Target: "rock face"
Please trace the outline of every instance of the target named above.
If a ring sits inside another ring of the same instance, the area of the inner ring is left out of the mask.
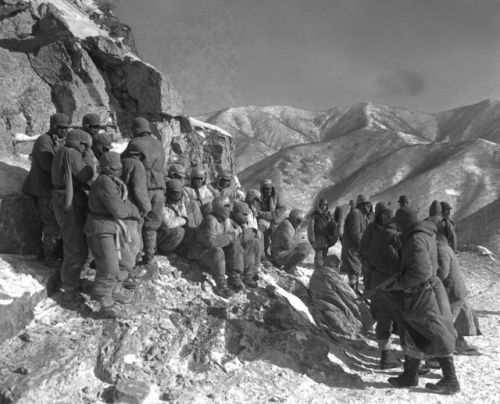
[[[473,220],[476,214],[496,220],[497,216],[483,213],[500,198],[499,168],[500,152],[498,135],[500,126],[500,101],[485,101],[477,104],[434,114],[424,113],[364,103],[309,115],[309,133],[314,133],[309,141],[297,136],[297,129],[289,138],[290,142],[279,150],[272,147],[276,132],[268,128],[278,129],[279,125],[264,127],[252,123],[263,121],[268,123],[269,110],[280,111],[287,107],[250,107],[226,110],[212,115],[211,119],[224,129],[238,128],[237,136],[246,145],[249,138],[254,146],[266,152],[260,154],[261,159],[238,173],[245,189],[257,187],[262,179],[271,178],[282,188],[288,208],[299,207],[310,210],[318,197],[325,197],[333,208],[338,204],[346,203],[360,193],[367,193],[375,201],[391,201],[393,208],[397,208],[396,201],[401,194],[408,195],[413,206],[420,210],[422,219],[427,215],[428,207],[434,199],[448,202],[453,206],[452,215],[457,224],[459,244],[471,244],[471,234],[478,234],[486,247],[500,254],[498,235],[493,226],[482,226],[482,220]],[[296,128],[304,122],[305,112],[288,109],[287,128]],[[236,158],[248,162],[245,151],[236,146]]]
[[[332,362],[331,355],[336,355],[338,361],[349,364],[349,360],[344,352],[352,352],[349,346],[339,347],[324,329],[318,327],[310,313],[311,305],[308,288],[300,281],[275,269],[270,269],[259,282],[259,288],[241,292],[227,300],[213,294],[211,282],[197,265],[179,258],[157,257],[160,266],[159,277],[154,281],[142,279],[134,293],[134,303],[124,306],[128,318],[118,321],[98,319],[90,302],[83,306],[67,306],[63,308],[51,299],[43,299],[34,309],[34,299],[29,309],[33,321],[14,338],[0,341],[0,403],[27,402],[42,397],[49,403],[63,399],[72,402],[86,402],[98,399],[106,402],[153,403],[161,400],[178,402],[227,401],[225,395],[232,389],[238,389],[242,402],[250,399],[252,392],[243,385],[261,379],[263,372],[276,368],[286,372],[302,374],[324,386],[361,386],[359,377],[347,374],[339,364]],[[31,264],[18,257],[8,256],[3,259],[19,271],[18,278],[1,282],[6,288],[22,276],[39,286],[43,276],[34,274]],[[360,341],[362,329],[370,324],[358,322],[347,332],[339,332],[336,336]],[[355,318],[364,305],[355,302],[354,297],[345,295],[347,312]],[[35,288],[28,288],[25,295],[36,295]],[[299,267],[306,279],[310,270]],[[89,269],[84,276],[91,279],[94,275]],[[257,401],[267,401],[268,397],[260,397]]]
[[[235,170],[234,147],[231,137],[208,133],[203,138],[188,125],[182,125],[187,113],[183,101],[166,76],[137,56],[133,39],[129,28],[118,21],[104,1],[100,9],[92,0],[54,0],[16,1],[0,1],[0,158],[31,153],[32,142],[17,143],[18,137],[33,138],[47,130],[49,116],[56,112],[64,112],[72,118],[72,124],[78,126],[86,113],[95,112],[101,115],[102,122],[116,126],[115,138],[131,136],[130,122],[136,116],[142,116],[151,121],[153,134],[160,139],[167,153],[169,163],[180,162],[189,168],[193,165],[204,163],[212,179],[223,169]],[[39,234],[33,202],[20,194],[24,174],[16,174],[15,179],[9,179],[9,192],[3,182],[0,191],[0,230],[5,234],[13,234],[12,239],[0,241],[0,253],[36,253],[39,247]],[[1,166],[2,176],[17,169]]]

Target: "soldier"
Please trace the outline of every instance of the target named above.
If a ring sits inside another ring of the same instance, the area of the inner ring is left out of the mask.
[[[195,260],[204,267],[210,269],[216,283],[216,288],[215,292],[221,296],[226,298],[230,297],[234,294],[233,290],[239,291],[244,287],[241,279],[241,275],[243,271],[242,262],[243,249],[236,239],[237,235],[235,230],[229,218],[231,210],[231,203],[228,197],[216,197],[212,203],[212,210],[203,220],[198,231],[195,242],[189,251],[188,258]],[[228,275],[228,281],[226,281],[226,271]],[[233,289],[229,289],[228,285]]]
[[[259,229],[264,236],[264,253],[268,256],[271,240],[271,236],[273,231],[283,219],[286,211],[286,207],[282,202],[282,196],[278,189],[275,187],[270,179],[266,179],[261,182],[261,200],[260,202],[261,208],[257,216]]]
[[[450,246],[455,253],[457,250],[457,240],[454,223],[451,219],[450,214],[452,209],[450,204],[446,202],[441,202],[442,213],[443,219],[443,228],[444,234],[447,239]]]
[[[255,189],[250,189],[245,197],[245,202],[248,206],[250,210],[248,217],[248,222],[247,231],[253,230],[254,233],[259,243],[259,249],[258,254],[259,258],[257,262],[258,263],[262,262],[266,267],[272,266],[271,262],[267,258],[264,253],[264,239],[262,231],[258,228],[258,213],[261,208],[261,195],[259,190]]]
[[[341,258],[341,265],[340,272],[348,275],[348,281],[350,286],[356,291],[358,291],[358,285],[359,277],[362,271],[362,264],[359,252],[360,243],[364,232],[370,222],[369,214],[371,209],[371,203],[369,197],[364,194],[359,194],[356,199],[356,207],[353,211],[349,213],[346,219],[342,243]]]
[[[205,170],[201,167],[193,167],[191,173],[191,178],[190,187],[185,188],[186,195],[189,200],[197,203],[202,212],[206,213],[209,209],[208,210],[208,206],[212,201],[214,199],[215,195],[205,183],[206,178],[206,174]]]
[[[48,132],[42,135],[35,141],[31,155],[32,161],[30,171],[23,186],[23,192],[34,197],[40,220],[42,229],[42,238],[41,242],[43,261],[46,266],[53,267],[59,267],[61,255],[61,240],[60,231],[52,208],[50,203],[52,190],[51,173],[51,168],[54,157],[57,151],[62,145],[67,134],[70,121],[68,117],[60,112],[50,117],[50,127]]]
[[[366,230],[360,245],[366,244],[365,249],[360,248],[364,262],[364,280],[366,290],[373,289],[388,279],[400,270],[399,262],[401,246],[400,235],[391,210],[379,203],[376,207],[375,221],[370,223],[371,233],[370,238],[364,236],[370,231]],[[377,322],[375,331],[378,344],[381,351],[380,368],[385,369],[400,367],[400,361],[396,357],[391,349],[390,337],[394,322],[400,324],[402,307],[401,303],[402,297],[400,292],[391,292],[377,291],[371,299],[370,309],[373,317]]]
[[[333,220],[333,217],[328,209],[328,202],[324,199],[320,199],[317,205],[317,209],[313,213],[307,230],[308,239],[315,252],[314,263],[316,269],[322,267],[327,256],[328,249],[335,244],[336,240],[335,236],[336,228],[336,224]]]
[[[166,202],[163,211],[162,223],[158,232],[158,250],[163,254],[175,251],[179,255],[183,256],[187,254],[188,249],[196,237],[196,230],[201,222],[201,215],[198,205],[184,200],[184,188],[182,182],[177,179],[170,179],[166,185]],[[193,213],[192,209],[196,209],[197,213]]]
[[[306,240],[302,241],[298,239],[298,231],[305,219],[305,213],[300,209],[292,209],[288,217],[280,223],[272,234],[271,253],[273,262],[278,266],[282,266],[285,271],[292,275],[299,275],[296,266],[305,260],[311,249],[310,245]]]
[[[456,336],[447,295],[443,285],[437,276],[438,264],[438,258],[436,240],[436,225],[430,221],[418,221],[416,212],[410,212],[402,238],[401,268],[402,276],[384,290],[401,290],[403,294],[403,305],[402,318],[405,325],[405,336],[407,357],[403,374],[397,377],[388,378],[389,383],[398,387],[408,387],[418,385],[418,371],[421,360],[425,358],[437,358],[443,373],[443,378],[436,384],[427,383],[425,387],[434,392],[444,394],[453,394],[460,391],[460,386],[456,376],[453,358]]]
[[[144,157],[143,164],[146,171],[148,193],[152,208],[145,217],[142,231],[144,251],[143,264],[147,265],[153,262],[154,256],[157,246],[157,232],[162,222],[162,214],[165,197],[164,193],[165,189],[165,185],[163,176],[165,161],[165,152],[162,145],[156,138],[151,135],[151,131],[149,123],[146,119],[138,117],[132,121],[133,137],[123,155],[128,156],[128,150],[132,147],[141,152]]]
[[[434,200],[431,204],[429,208],[429,216],[423,220],[430,221],[436,225],[437,233],[438,234],[444,234],[444,226],[442,212],[441,204],[436,200]]]
[[[51,169],[51,179],[53,186],[51,201],[57,222],[60,227],[63,241],[63,249],[64,255],[61,270],[61,280],[64,291],[63,299],[67,301],[84,301],[83,297],[78,293],[81,286],[80,273],[87,259],[88,253],[87,239],[83,231],[83,227],[86,219],[88,199],[85,191],[88,187],[87,182],[92,179],[94,172],[93,167],[85,162],[83,154],[90,149],[92,141],[89,135],[84,131],[77,129],[71,131],[66,138],[65,145],[59,148],[54,157]]]
[[[94,299],[101,304],[100,314],[105,317],[115,318],[124,317],[123,313],[116,308],[115,302],[124,303],[129,303],[131,298],[116,291],[120,268],[119,261],[125,244],[129,242],[127,227],[121,219],[136,220],[140,218],[138,209],[127,198],[126,186],[120,178],[122,167],[119,153],[108,152],[102,155],[99,162],[101,173],[90,188],[89,197],[89,213],[84,230],[87,236],[90,249],[95,259],[96,273],[92,294]]]
[[[112,147],[112,137],[110,133],[98,133],[93,137],[92,146],[92,151],[98,161],[101,158],[103,154],[110,151]]]
[[[169,167],[167,174],[167,178],[165,178],[165,182],[166,182],[170,179],[175,179],[180,180],[184,185],[186,178],[186,169],[183,165],[175,163]]]
[[[404,221],[407,216],[410,209],[408,197],[405,195],[401,195],[398,200],[399,208],[396,212],[395,217],[396,223],[400,226],[400,224]],[[400,227],[400,231],[402,231],[402,228]]]
[[[90,135],[93,141],[95,137],[99,132],[102,126],[101,125],[101,121],[100,116],[96,113],[88,113],[83,116],[82,121],[82,129]]]
[[[336,232],[335,237],[342,242],[343,234],[344,234],[345,220],[347,216],[355,207],[355,202],[351,199],[348,204],[341,205],[336,207],[334,213],[333,217],[336,224]]]
[[[249,216],[251,215],[251,211],[248,205],[243,202],[236,202],[231,215],[233,221],[233,225],[236,229],[237,239],[243,248],[244,252],[241,258],[243,259],[243,281],[245,285],[251,288],[258,287],[255,279],[257,275],[262,253],[259,237],[258,230],[255,229],[249,226]],[[239,266],[242,266],[240,262]]]
[[[241,197],[237,190],[236,185],[233,180],[233,176],[230,170],[223,170],[221,174],[218,175],[216,180],[209,187],[209,188],[215,196],[225,197],[229,198],[232,204],[237,201],[241,200]]]
[[[141,234],[144,220],[142,219],[152,210],[147,188],[147,180],[146,171],[142,162],[145,156],[137,145],[129,145],[127,154],[122,154],[121,158],[122,162],[122,173],[121,178],[127,187],[128,193],[128,199],[138,208],[141,219],[139,221],[135,220],[123,220],[127,225],[129,232],[131,241],[127,244],[127,248],[122,253],[122,261],[124,266],[129,267],[134,267],[137,261],[139,263],[142,257],[140,253],[143,247]]]

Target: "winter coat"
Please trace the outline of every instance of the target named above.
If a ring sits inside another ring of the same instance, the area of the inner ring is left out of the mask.
[[[341,269],[343,273],[358,275],[361,273],[362,267],[361,259],[358,252],[363,234],[370,223],[370,218],[359,209],[357,208],[349,213],[345,221],[344,233],[342,241],[341,262],[342,260]]]
[[[189,200],[194,201],[198,203],[200,207],[208,203],[212,202],[216,195],[214,193],[208,186],[204,184],[200,188],[196,189],[189,187],[185,187],[185,193]]]
[[[338,237],[341,241],[344,233],[345,224],[345,221],[348,215],[351,211],[351,205],[349,204],[345,204],[336,207],[334,213],[334,220],[337,224],[336,229],[336,237]]]
[[[286,206],[282,202],[282,196],[280,192],[273,186],[270,196],[264,198],[263,189],[260,190],[262,195],[261,204],[261,210],[258,215],[258,219],[261,219],[274,224],[277,224],[283,220],[286,210]]]
[[[86,234],[90,236],[100,234],[115,234],[117,230],[117,223],[119,219],[139,219],[140,215],[136,206],[131,203],[128,199],[125,199],[126,187],[124,183],[118,178],[105,174],[100,174],[94,183],[90,187],[88,207],[89,207],[89,215],[86,222],[84,230]]]
[[[443,285],[437,276],[438,263],[436,239],[436,227],[431,221],[421,221],[411,225],[405,232],[403,236],[402,256],[401,261],[402,276],[396,284],[404,292],[402,317],[405,324],[405,329],[408,355],[419,358],[426,357],[430,358],[447,356],[453,353],[455,348],[456,332],[454,328],[449,302]]]
[[[139,211],[143,217],[152,209],[147,187],[147,180],[146,171],[143,165],[139,159],[132,157],[122,158],[122,173],[121,178],[127,186],[128,190],[128,198],[139,210]]]
[[[337,240],[335,236],[336,230],[336,224],[334,221],[330,211],[322,212],[318,209],[313,212],[307,231],[308,240],[314,249],[319,249],[328,248],[334,245]]]
[[[284,256],[288,254],[299,242],[297,238],[297,233],[288,218],[282,221],[273,232],[271,236],[272,237],[271,250],[271,256],[275,259],[279,259]]]
[[[147,181],[147,189],[150,190],[166,189],[164,178],[165,160],[166,159],[165,152],[162,145],[158,139],[149,134],[144,134],[142,135],[131,139],[129,145],[133,145],[140,149],[145,158],[142,162],[146,171]],[[128,146],[123,154],[124,158],[128,156]]]
[[[225,247],[234,241],[234,229],[229,218],[224,220],[222,220],[210,212],[202,221],[197,233],[195,242],[189,251],[188,256],[189,259],[198,259],[209,249]]]
[[[454,252],[446,241],[438,241],[438,268],[437,275],[442,281],[448,296],[450,304],[454,303],[454,302],[466,299],[468,293],[462,271],[459,266],[458,260]]]
[[[404,230],[409,214],[411,210],[410,206],[403,206],[396,210],[395,216],[395,220],[400,231]]]
[[[51,168],[54,157],[57,151],[62,146],[62,141],[57,138],[57,136],[46,133],[37,138],[34,144],[31,155],[32,161],[30,171],[23,186],[23,192],[29,195],[36,196],[43,196],[47,197],[51,195],[52,188],[53,188],[51,180]]]
[[[454,222],[451,219],[443,218],[442,222],[443,232],[448,241],[449,244],[453,251],[457,251],[457,238],[455,230]]]
[[[161,227],[165,229],[171,229],[185,226],[187,223],[187,210],[183,200],[175,204],[171,203],[166,203],[163,209],[162,219],[162,223]]]

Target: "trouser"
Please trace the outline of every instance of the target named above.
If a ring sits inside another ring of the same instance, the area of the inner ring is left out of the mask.
[[[167,229],[165,228],[160,228],[157,233],[157,248],[160,253],[164,253],[173,252],[182,242],[185,236],[186,232],[183,227],[178,227],[176,228]]]
[[[257,273],[257,269],[260,263],[261,258],[263,250],[262,239],[257,238],[253,229],[244,229],[241,244],[244,250],[243,255],[244,264],[244,268],[243,275],[246,280],[252,280]]]
[[[61,281],[63,289],[68,290],[74,290],[79,288],[80,284],[80,273],[87,259],[88,251],[87,237],[83,231],[83,227],[86,219],[87,208],[86,197],[84,193],[76,191],[73,200],[73,204],[68,211],[64,209],[64,203],[65,195],[64,191],[55,190],[52,194],[52,204],[57,222],[60,227],[63,244],[63,253],[64,255],[61,268]]]
[[[276,264],[280,266],[284,266],[285,269],[291,268],[304,261],[311,249],[310,243],[303,242],[298,244],[293,248],[287,251],[281,251],[274,255],[273,259]]]
[[[122,248],[121,253],[121,258],[119,261],[120,271],[128,271],[133,268],[136,264],[136,258],[141,248],[142,244],[141,236],[140,231],[140,225],[137,220],[127,219],[123,219],[123,221],[127,227],[129,233],[130,241]]]
[[[41,224],[42,236],[41,244],[43,256],[45,258],[62,258],[62,241],[60,231],[51,202],[51,196],[35,196],[35,202],[38,212]]]
[[[165,200],[164,191],[160,189],[158,190],[149,190],[148,192],[152,207],[152,210],[145,216],[142,231],[144,253],[149,256],[153,256],[156,252],[157,246],[157,231],[160,227],[162,222],[162,213]]]
[[[377,340],[381,340],[386,341],[384,340],[389,340],[392,332],[392,324],[393,324],[392,320],[387,318],[382,318],[384,319],[377,319],[377,321],[375,329],[375,333]]]
[[[264,254],[268,254],[270,253],[271,237],[273,231],[277,226],[278,225],[274,224],[262,219],[258,219],[258,229],[262,232],[263,238]]]
[[[215,281],[218,286],[226,285],[226,270],[229,277],[238,278],[243,272],[244,267],[243,248],[239,242],[234,242],[223,248],[217,247],[206,249],[197,260],[204,267],[210,269]]]
[[[115,234],[99,234],[88,237],[88,243],[95,260],[96,272],[92,294],[94,299],[98,301],[104,306],[111,306],[114,302],[112,296],[112,292],[116,285],[119,272],[119,261],[115,243]]]
[[[322,247],[324,248],[320,248],[314,249],[315,253],[314,262],[314,264],[316,268],[321,267],[324,265],[324,260],[326,259],[329,247]]]

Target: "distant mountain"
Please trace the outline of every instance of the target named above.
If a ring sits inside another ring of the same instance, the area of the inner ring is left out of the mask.
[[[448,201],[454,208],[452,213],[456,221],[462,243],[473,244],[477,235],[482,235],[477,241],[500,253],[497,230],[492,224],[500,222],[500,212],[494,209],[500,196],[500,102],[487,100],[476,104],[433,114],[413,111],[402,108],[360,103],[347,108],[336,108],[319,112],[309,112],[287,107],[248,107],[232,108],[203,117],[209,122],[216,124],[232,133],[235,138],[237,163],[240,180],[246,189],[257,187],[262,179],[271,178],[283,189],[288,207],[301,207],[309,211],[319,196],[326,197],[332,206],[346,202],[360,193],[367,193],[376,201],[390,201],[395,209],[398,195],[407,194],[424,218],[433,199]]]

